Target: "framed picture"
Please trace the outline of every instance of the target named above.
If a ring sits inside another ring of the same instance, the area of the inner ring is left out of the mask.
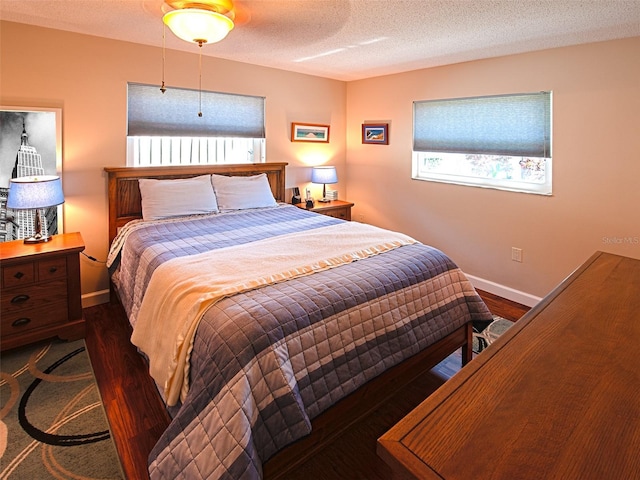
[[[62,109],[54,108],[0,106],[0,241],[8,241],[29,237],[32,233],[35,211],[25,210],[10,210],[6,209],[10,179],[16,177],[42,175],[62,175]],[[46,219],[46,231],[51,235],[63,232],[63,211],[62,205],[42,210]]]
[[[310,124],[292,123],[291,132],[291,141],[296,142],[320,142],[329,143],[330,125]]]
[[[388,135],[388,124],[362,124],[362,143],[367,144],[375,144],[388,145],[389,141]]]

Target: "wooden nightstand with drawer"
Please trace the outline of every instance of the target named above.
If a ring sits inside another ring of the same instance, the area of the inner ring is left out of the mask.
[[[333,200],[329,202],[322,202],[316,201],[313,208],[306,208],[305,203],[297,204],[298,207],[301,208],[325,215],[350,221],[351,219],[351,209],[354,205],[354,203],[338,200]]]
[[[0,243],[1,292],[0,297],[0,325],[1,350],[6,350],[44,339],[57,336],[65,340],[74,340],[85,337],[85,323],[82,315],[79,254],[85,247],[80,233],[54,235],[49,242],[38,244],[25,244],[20,240]]]

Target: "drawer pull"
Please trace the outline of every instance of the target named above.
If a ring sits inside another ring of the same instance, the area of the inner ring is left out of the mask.
[[[24,326],[30,323],[31,321],[31,319],[26,317],[22,317],[14,321],[12,324],[13,327],[19,327]]]
[[[57,267],[53,266],[55,267],[51,267],[49,270],[49,273],[55,273],[57,271]]]
[[[30,298],[30,296],[28,295],[22,294],[16,296],[11,299],[11,303],[14,304],[23,303],[29,300]]]
[[[21,279],[24,275],[25,274],[19,271],[15,274],[14,273],[14,278],[19,279]]]

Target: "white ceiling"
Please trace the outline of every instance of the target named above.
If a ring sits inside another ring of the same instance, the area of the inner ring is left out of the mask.
[[[212,56],[347,81],[417,69],[549,48],[636,36],[640,36],[640,0],[234,0],[237,12],[236,27],[221,43],[203,46],[202,54]],[[0,19],[155,46],[162,46],[162,13],[167,7],[163,0],[0,0]],[[196,52],[198,47],[177,39],[167,30],[167,48]]]

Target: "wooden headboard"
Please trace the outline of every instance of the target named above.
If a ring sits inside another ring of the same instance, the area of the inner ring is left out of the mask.
[[[113,241],[119,228],[123,226],[129,221],[142,218],[141,197],[138,182],[139,178],[168,179],[187,178],[200,175],[215,174],[234,176],[249,176],[264,173],[266,174],[274,196],[277,201],[285,202],[285,172],[286,162],[277,163],[232,164],[187,166],[137,167],[105,167],[108,179],[109,231],[109,245]]]

